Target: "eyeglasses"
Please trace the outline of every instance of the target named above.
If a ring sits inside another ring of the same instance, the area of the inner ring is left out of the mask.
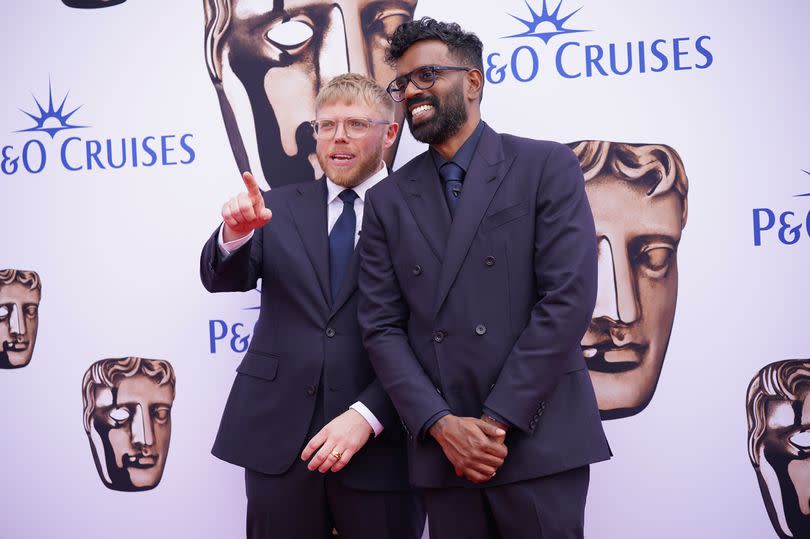
[[[423,90],[431,88],[435,83],[437,78],[437,74],[442,71],[471,71],[471,68],[454,66],[445,66],[430,65],[417,68],[408,73],[394,79],[388,86],[386,90],[393,100],[397,102],[404,101],[406,88],[409,82],[413,83],[416,88]]]
[[[313,128],[316,139],[327,140],[334,138],[336,135],[339,123],[343,124],[345,134],[350,138],[356,139],[361,138],[367,134],[372,125],[388,125],[392,122],[381,120],[374,120],[366,118],[347,118],[342,120],[328,119],[319,119],[311,121],[310,124]]]

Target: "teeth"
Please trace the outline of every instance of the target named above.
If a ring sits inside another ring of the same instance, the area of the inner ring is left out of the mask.
[[[595,348],[586,348],[584,349],[583,350],[583,354],[585,358],[591,358],[595,357],[597,353],[597,349]]]
[[[430,105],[425,104],[427,105],[421,105],[417,107],[412,110],[412,116],[414,116],[419,115],[432,109],[433,107]]]

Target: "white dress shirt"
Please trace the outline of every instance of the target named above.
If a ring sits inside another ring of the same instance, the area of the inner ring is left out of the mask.
[[[354,243],[355,247],[359,239],[362,224],[364,208],[364,199],[367,191],[387,176],[388,172],[385,164],[381,162],[381,168],[369,178],[353,189],[358,196],[354,202],[354,208],[356,215],[356,229]],[[329,234],[342,212],[344,203],[338,196],[345,188],[336,184],[330,179],[326,177],[327,193],[327,230]],[[246,244],[253,237],[253,231],[241,238],[228,242],[224,242],[223,233],[224,224],[219,227],[218,244],[223,257],[227,257],[234,251]],[[358,412],[369,424],[373,430],[376,438],[383,431],[384,427],[372,412],[362,403],[358,401],[349,407]]]

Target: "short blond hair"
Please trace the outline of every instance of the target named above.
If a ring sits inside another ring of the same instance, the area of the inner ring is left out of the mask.
[[[386,119],[393,121],[396,103],[388,96],[386,91],[377,84],[372,78],[356,73],[346,73],[335,77],[322,87],[317,96],[315,102],[316,111],[325,105],[337,102],[353,102],[363,101],[387,116]]]

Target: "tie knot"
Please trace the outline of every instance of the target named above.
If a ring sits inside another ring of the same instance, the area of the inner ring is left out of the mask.
[[[346,204],[353,204],[356,199],[358,198],[358,194],[351,189],[347,189],[338,194],[338,197]]]
[[[457,164],[451,161],[444,164],[440,169],[440,174],[442,178],[445,182],[450,181],[463,181],[465,173],[463,169]]]

